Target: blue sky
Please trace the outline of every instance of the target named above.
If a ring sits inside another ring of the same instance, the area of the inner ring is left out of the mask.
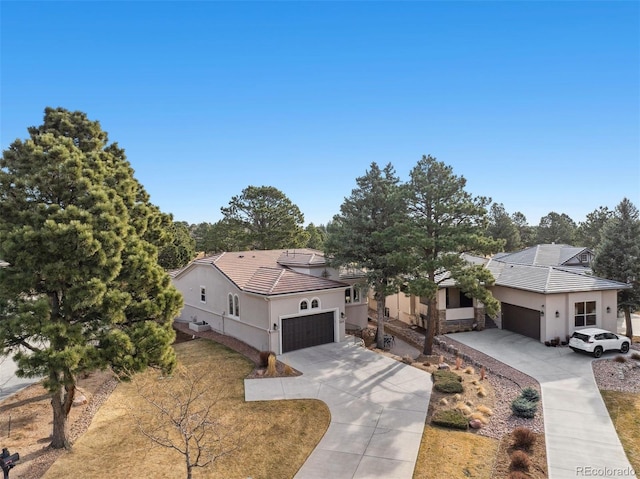
[[[551,211],[569,214],[577,223],[599,206],[615,207],[625,195],[640,208],[640,2],[205,2],[29,2],[0,1],[0,146],[4,150],[17,138],[27,138],[27,127],[41,124],[45,106],[85,111],[123,147],[139,179],[162,210],[191,223],[220,220],[220,208],[249,185],[276,186],[301,208],[307,222],[327,223],[372,161],[393,164],[403,180],[423,154],[431,154],[466,178],[468,191],[504,204],[508,212],[522,211],[532,225]]]

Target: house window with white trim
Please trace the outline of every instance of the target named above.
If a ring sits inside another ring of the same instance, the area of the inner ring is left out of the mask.
[[[234,297],[234,315],[238,317],[240,316],[239,311],[240,311],[239,306],[239,298],[237,294]]]
[[[316,298],[315,298],[311,300],[311,307],[312,309],[316,309],[319,308],[319,300]]]
[[[359,287],[355,286],[353,288],[353,301],[356,302],[360,302],[360,291]]]
[[[234,304],[233,295],[234,294],[230,293],[228,295],[228,313],[231,317],[234,313]]]
[[[302,300],[300,303],[300,310],[307,310],[309,305],[307,300]]]
[[[206,289],[204,286],[200,286],[200,300],[202,303],[206,303]]]
[[[351,303],[351,288],[347,288],[345,291],[345,303]]]
[[[596,325],[596,301],[587,301],[585,302],[579,302],[575,303],[575,312],[574,316],[575,320],[575,327],[592,326]]]

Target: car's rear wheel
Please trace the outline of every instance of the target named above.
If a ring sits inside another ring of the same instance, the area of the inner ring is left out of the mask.
[[[626,353],[629,351],[629,347],[630,347],[628,342],[624,342],[621,346],[620,351],[622,353]]]
[[[593,356],[596,358],[600,358],[601,357],[603,352],[603,348],[599,346],[595,348],[593,352]]]

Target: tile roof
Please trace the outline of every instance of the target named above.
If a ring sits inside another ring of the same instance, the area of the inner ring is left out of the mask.
[[[508,255],[497,255],[490,259],[465,255],[465,259],[472,264],[485,264],[495,279],[495,285],[545,294],[585,291],[612,290],[628,289],[630,286],[624,283],[597,277],[590,274],[589,270],[583,267],[576,267],[557,265],[524,264],[517,262],[513,262],[515,254],[515,259],[522,261],[528,258],[533,260],[537,257],[539,262],[548,262],[557,257],[559,261],[571,259],[577,254],[585,250],[585,248],[576,248],[558,244],[561,248],[529,248],[521,252]],[[440,287],[452,287],[457,284],[448,271],[436,275]],[[538,245],[542,246],[557,246],[555,245]]]
[[[543,244],[530,247],[518,252],[496,255],[494,258],[508,263],[530,265],[551,266],[558,266],[563,264],[588,249],[583,247],[575,247],[564,244]]]
[[[190,265],[175,274],[174,277],[179,276],[193,265],[209,265],[217,269],[241,290],[253,293],[267,295],[275,295],[347,287],[345,283],[293,271],[286,265],[297,266],[303,266],[324,265],[324,257],[321,252],[307,249],[293,251],[271,250],[260,250],[237,252],[226,252],[193,261]]]
[[[627,284],[598,277],[587,274],[582,270],[577,270],[563,267],[528,265],[506,263],[501,260],[491,260],[487,265],[495,279],[495,285],[519,289],[546,294],[584,291],[617,290],[630,288]]]

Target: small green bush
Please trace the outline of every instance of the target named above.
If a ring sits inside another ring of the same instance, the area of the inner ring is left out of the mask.
[[[468,420],[461,412],[457,410],[450,409],[448,410],[441,410],[436,412],[433,416],[431,421],[433,425],[441,426],[443,427],[455,429],[466,430],[468,429]]]
[[[438,380],[433,387],[438,391],[448,394],[463,393],[464,389],[462,385],[459,381],[455,380]]]
[[[513,414],[518,417],[527,418],[533,418],[537,410],[537,403],[520,396],[511,403],[511,407]]]
[[[520,397],[532,402],[537,402],[541,399],[540,398],[539,392],[535,389],[531,387],[527,387],[522,390]]]
[[[462,377],[455,373],[451,371],[447,370],[437,370],[432,373],[434,382],[442,380],[455,380],[460,382],[462,381]]]

